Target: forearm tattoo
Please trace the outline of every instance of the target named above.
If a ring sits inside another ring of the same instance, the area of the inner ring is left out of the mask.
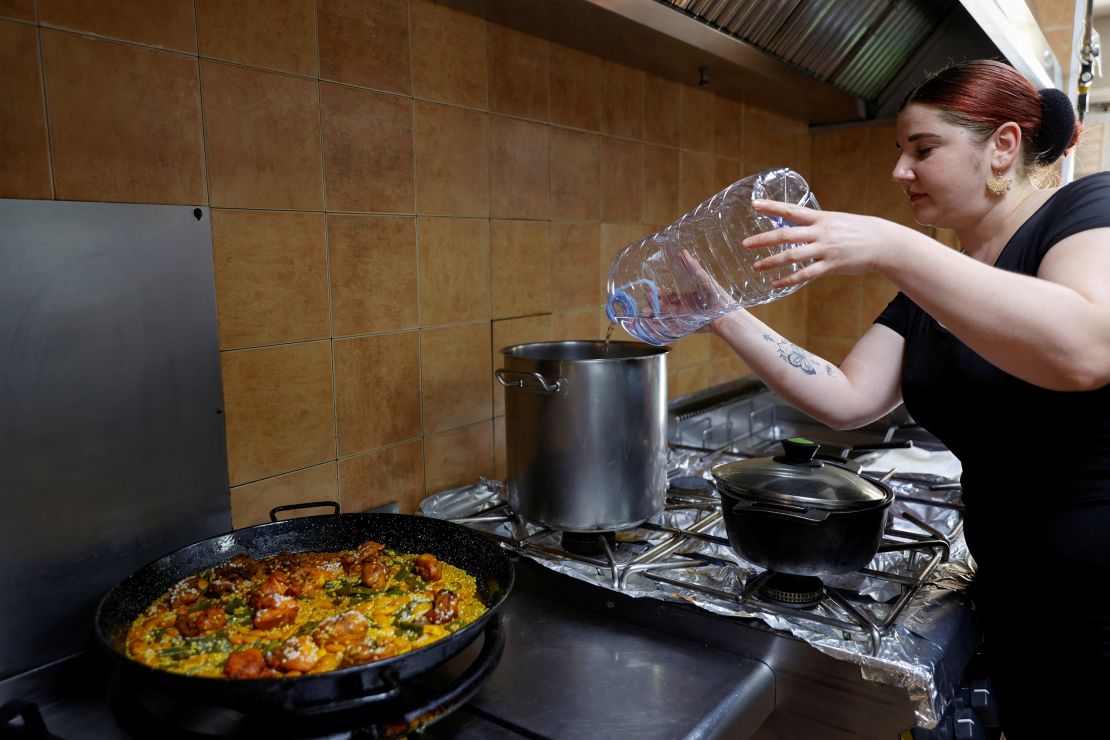
[[[829,376],[835,375],[833,365],[821,362],[814,356],[795,344],[784,339],[774,337],[765,333],[762,338],[776,345],[780,358],[790,365],[797,368],[810,375],[816,375],[819,371],[819,366],[823,365],[825,374]]]

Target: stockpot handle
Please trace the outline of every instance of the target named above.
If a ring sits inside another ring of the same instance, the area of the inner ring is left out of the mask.
[[[759,513],[766,513],[813,523],[823,522],[828,518],[830,511],[826,510],[768,502],[756,502],[745,499],[735,500],[732,509],[733,513],[741,513],[748,511]]]
[[[513,372],[502,369],[498,369],[495,373],[498,382],[506,388],[513,389],[524,389],[535,393],[556,395],[565,393],[567,389],[567,380],[561,377],[550,380],[538,372],[528,373]],[[528,382],[534,380],[539,385],[535,385]]]

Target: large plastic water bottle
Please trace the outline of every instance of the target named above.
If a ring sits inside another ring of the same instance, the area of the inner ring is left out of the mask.
[[[798,245],[790,244],[761,249],[744,249],[740,243],[748,236],[792,224],[783,219],[759,214],[750,206],[753,199],[777,200],[813,208],[820,208],[803,177],[788,168],[777,168],[746,177],[705,201],[667,227],[623,248],[613,259],[608,275],[606,312],[610,320],[621,325],[630,335],[653,345],[665,345],[695,331],[726,312],[775,300],[795,292],[801,285],[774,289],[771,282],[805,266],[797,264],[763,272],[754,271],[752,264],[762,258]]]

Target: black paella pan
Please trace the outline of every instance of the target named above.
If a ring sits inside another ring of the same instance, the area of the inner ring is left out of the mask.
[[[270,710],[309,714],[345,706],[357,706],[391,698],[400,692],[400,684],[454,657],[482,633],[512,589],[514,575],[511,561],[496,543],[467,527],[442,520],[411,515],[366,513],[338,514],[298,518],[249,527],[191,544],[140,568],[107,593],[96,609],[95,627],[98,640],[114,660],[124,680],[199,702],[246,712]],[[430,554],[475,576],[479,598],[489,609],[474,622],[427,646],[384,660],[323,673],[283,678],[230,679],[187,676],[149,667],[126,657],[126,636],[132,621],[152,602],[180,580],[242,554],[259,559],[285,552],[335,551],[355,548],[364,541],[375,540],[399,552]]]

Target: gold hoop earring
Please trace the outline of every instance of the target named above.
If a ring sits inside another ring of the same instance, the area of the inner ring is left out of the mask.
[[[986,187],[990,194],[997,197],[1002,195],[1011,189],[1013,182],[1012,178],[1003,178],[1000,172],[996,172],[991,178],[986,181]]]

